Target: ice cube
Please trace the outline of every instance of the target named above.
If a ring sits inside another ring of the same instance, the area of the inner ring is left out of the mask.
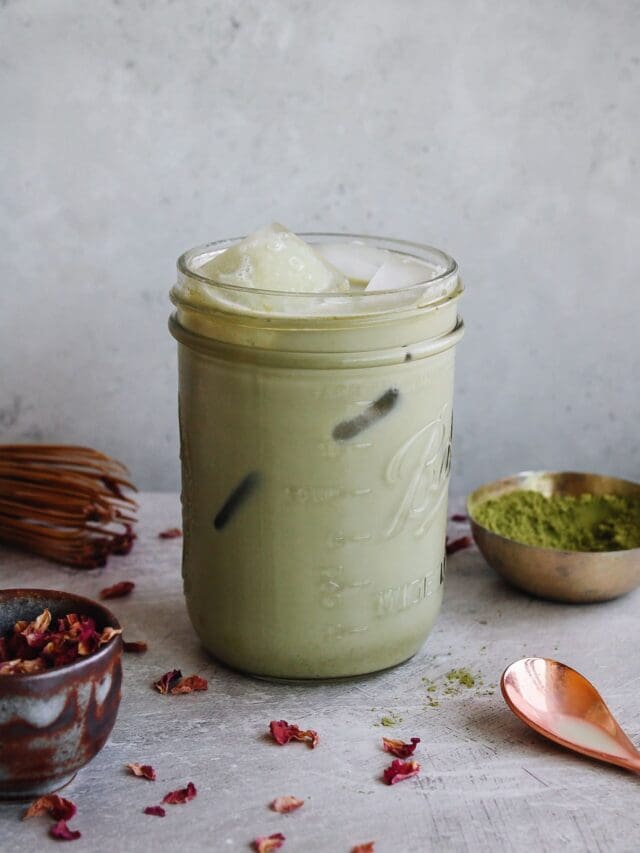
[[[347,278],[322,257],[309,245],[281,225],[274,223],[255,232],[204,264],[197,272],[217,283],[264,290],[305,293],[339,292],[348,290],[349,284]]]
[[[428,283],[440,272],[431,265],[420,261],[414,258],[398,256],[392,256],[383,263],[369,282],[366,288],[367,293],[376,291],[397,290],[411,287],[421,283]]]
[[[332,243],[320,244],[316,247],[318,252],[333,266],[350,279],[354,284],[365,284],[373,278],[378,270],[390,256],[390,253],[386,250],[369,246],[357,241],[352,241],[345,243]]]

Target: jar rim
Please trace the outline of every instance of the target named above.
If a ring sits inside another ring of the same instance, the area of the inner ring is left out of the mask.
[[[339,299],[344,304],[344,300],[368,298],[374,305],[377,298],[410,293],[426,286],[430,287],[438,285],[458,274],[458,265],[454,258],[447,253],[433,246],[396,238],[340,232],[296,232],[297,236],[309,241],[312,245],[320,241],[335,240],[342,242],[360,242],[368,246],[391,250],[408,257],[433,264],[435,268],[442,265],[442,270],[432,277],[403,288],[369,291],[349,291],[303,292],[263,289],[220,282],[210,277],[201,275],[193,265],[196,259],[201,261],[205,256],[213,256],[243,240],[247,235],[219,240],[196,246],[183,252],[178,258],[177,267],[179,274],[208,287],[222,288],[230,293],[260,294],[266,296],[306,300],[317,299],[320,295],[324,300]],[[429,307],[451,297],[451,293],[429,301],[422,307]]]

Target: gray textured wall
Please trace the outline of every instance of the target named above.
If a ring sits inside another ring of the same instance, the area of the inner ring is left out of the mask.
[[[178,482],[174,343],[165,329],[175,256],[189,245],[242,232],[276,218],[296,229],[354,230],[400,236],[439,245],[458,257],[468,288],[463,307],[468,333],[458,355],[456,489],[527,466],[576,467],[640,477],[639,202],[640,2],[604,0],[387,0],[245,0],[156,0],[0,0],[0,192],[0,440],[54,440],[90,443],[128,461],[140,486],[167,490]]]

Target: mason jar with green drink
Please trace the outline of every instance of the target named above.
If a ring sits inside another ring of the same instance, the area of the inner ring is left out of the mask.
[[[462,287],[454,260],[437,249],[396,240],[329,234],[296,235],[274,224],[244,239],[219,242],[187,251],[179,260],[170,327],[179,349],[179,402],[184,543],[182,576],[190,619],[202,643],[220,662],[253,675],[289,679],[315,679],[351,676],[388,668],[411,657],[421,646],[438,616],[442,595],[451,447],[454,350],[463,333],[457,309]]]

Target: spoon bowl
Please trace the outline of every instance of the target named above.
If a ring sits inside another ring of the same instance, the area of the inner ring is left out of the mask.
[[[514,714],[538,733],[563,746],[579,753],[640,773],[640,754],[621,728],[595,687],[582,675],[570,667],[554,660],[542,658],[524,658],[508,666],[501,678],[501,688],[505,701]]]

